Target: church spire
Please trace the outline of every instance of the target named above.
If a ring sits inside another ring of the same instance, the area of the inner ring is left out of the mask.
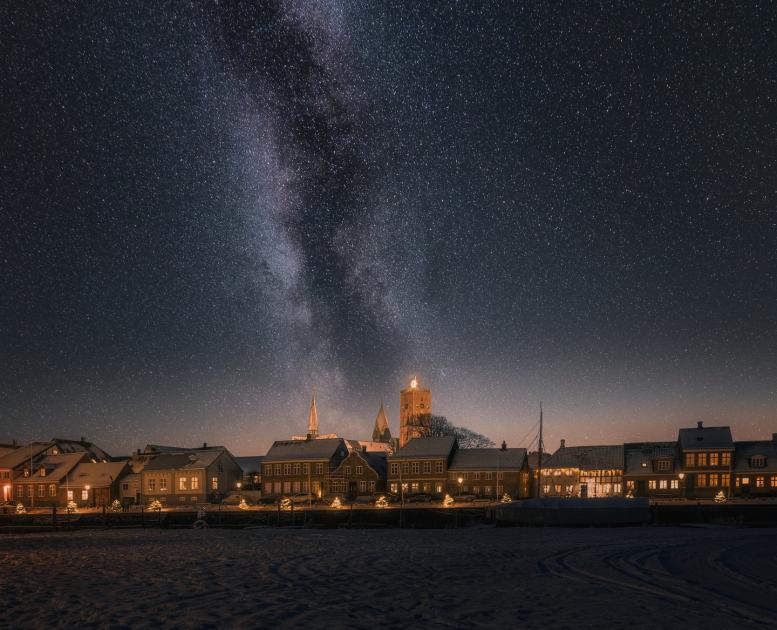
[[[386,415],[384,409],[383,401],[381,401],[380,408],[375,421],[375,426],[373,432],[373,441],[378,442],[391,443],[391,435]]]
[[[307,436],[311,439],[315,439],[318,435],[318,419],[316,401],[316,395],[315,388],[314,386],[311,404],[309,413],[308,430]]]

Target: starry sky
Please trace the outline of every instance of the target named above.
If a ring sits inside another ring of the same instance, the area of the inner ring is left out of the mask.
[[[150,443],[223,443],[238,455],[263,453],[273,440],[304,432],[311,391],[316,386],[321,431],[368,438],[382,398],[397,436],[399,391],[414,374],[433,391],[433,411],[512,446],[528,446],[543,401],[546,446],[674,438],[680,425],[730,423],[736,439],[769,438],[777,425],[777,21],[768,3],[583,3],[256,1],[223,0],[204,2],[4,3],[0,11],[2,150],[0,178],[0,440],[86,436],[116,455]]]

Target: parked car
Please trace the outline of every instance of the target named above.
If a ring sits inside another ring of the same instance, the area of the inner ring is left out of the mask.
[[[472,502],[477,498],[473,495],[469,494],[460,494],[462,495],[457,495],[453,497],[455,502]]]
[[[405,503],[427,503],[431,502],[432,498],[431,494],[425,493],[417,493],[405,497]]]

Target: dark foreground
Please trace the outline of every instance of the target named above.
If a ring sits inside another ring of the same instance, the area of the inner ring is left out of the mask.
[[[99,530],[0,536],[0,582],[3,586],[0,627],[344,627],[715,628],[777,628],[777,530],[712,528],[542,529],[485,527],[453,530],[328,530],[276,528],[237,530]]]

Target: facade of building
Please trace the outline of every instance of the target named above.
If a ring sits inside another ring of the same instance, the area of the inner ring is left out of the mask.
[[[330,493],[343,498],[354,499],[359,496],[370,496],[377,492],[383,492],[386,488],[387,454],[383,452],[369,452],[357,449],[351,449],[349,453],[334,470],[331,478]]]
[[[542,496],[573,497],[588,498],[618,496],[622,496],[624,451],[621,445],[573,446],[568,448],[562,439],[560,447],[545,463],[542,470]]]
[[[265,456],[244,456],[235,458],[243,473],[242,484],[242,489],[261,491],[262,473],[262,463]]]
[[[746,498],[771,497],[777,496],[777,433],[774,433],[772,440],[758,441],[735,442],[734,491],[734,496]]]
[[[734,444],[729,427],[704,427],[700,420],[696,428],[680,429],[678,441],[681,471],[684,476],[684,496],[688,498],[714,498],[720,491],[727,497],[732,496],[732,490],[734,463]]]
[[[625,464],[624,473],[625,495],[629,497],[668,498],[678,498],[684,495],[684,474],[680,471],[677,442],[624,443],[624,456]]]
[[[181,452],[161,452],[146,463],[141,472],[141,502],[146,503],[157,499],[164,506],[172,506],[220,501],[228,493],[236,489],[238,484],[242,479],[242,471],[226,447],[206,447],[201,449],[191,449]]]
[[[77,507],[96,507],[109,506],[116,499],[121,499],[120,486],[125,474],[130,470],[127,461],[109,462],[93,462],[89,461],[80,463],[70,473],[65,490],[66,502],[59,503],[64,507],[71,501],[75,503]]]
[[[342,438],[320,438],[316,439],[276,441],[265,456],[262,465],[262,496],[280,498],[296,495],[305,495],[315,498],[322,498],[332,494],[331,483],[335,471],[343,460],[348,456],[349,450],[348,446]]]
[[[456,437],[420,437],[412,440],[393,454],[388,457],[388,490],[393,494],[406,496],[421,493],[441,495],[449,491],[449,468],[452,458],[458,447]]]
[[[432,408],[431,389],[419,387],[418,379],[414,377],[408,386],[400,391],[400,427],[399,448],[404,448],[412,439],[429,436]]]
[[[82,452],[53,455],[44,455],[35,460],[32,469],[27,465],[14,479],[14,502],[19,503],[29,508],[42,507],[65,506],[68,500],[72,473],[79,464],[89,461],[88,455]]]
[[[502,448],[488,448],[456,449],[448,468],[448,493],[453,494],[470,494],[480,497],[496,500],[507,494],[513,499],[529,497],[529,468],[526,448],[508,448],[504,442]]]

